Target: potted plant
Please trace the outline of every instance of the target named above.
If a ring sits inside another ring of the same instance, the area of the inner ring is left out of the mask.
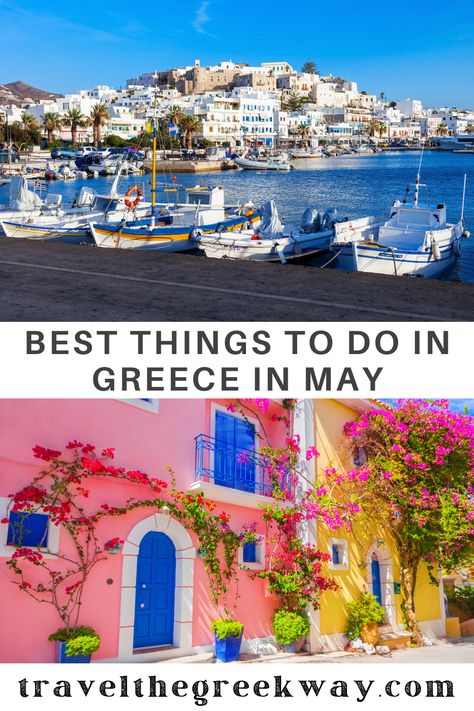
[[[218,660],[224,662],[229,662],[236,661],[239,656],[243,633],[243,624],[233,619],[215,619],[211,625],[211,629],[214,633],[215,645],[215,655]]]
[[[48,639],[55,642],[55,661],[58,663],[89,663],[93,653],[99,649],[100,643],[100,638],[93,628],[89,627],[79,627],[72,629],[60,628],[50,635]]]
[[[275,611],[272,626],[274,635],[277,642],[283,649],[287,653],[299,653],[303,647],[305,638],[308,634],[310,630],[310,622],[308,617],[304,612],[300,612],[283,609]]]
[[[346,636],[351,640],[359,638],[365,643],[376,645],[379,636],[378,625],[384,620],[384,611],[374,594],[367,592],[363,592],[357,600],[349,602],[347,606],[348,610],[348,619],[345,631]]]

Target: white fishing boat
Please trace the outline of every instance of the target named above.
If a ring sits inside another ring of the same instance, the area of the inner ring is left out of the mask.
[[[310,159],[314,159],[321,158],[323,154],[321,148],[315,148],[308,147],[304,148],[295,148],[291,149],[289,153],[291,158],[297,160]]]
[[[110,223],[90,222],[90,229],[96,245],[100,247],[154,251],[175,252],[196,249],[196,244],[193,238],[195,229],[200,229],[206,233],[212,233],[219,229],[238,230],[247,225],[259,225],[262,213],[249,204],[226,207],[224,201],[224,190],[220,187],[197,187],[186,191],[187,202],[168,206],[152,203],[152,212],[147,217]]]
[[[293,169],[293,165],[288,161],[287,157],[282,155],[262,157],[253,155],[246,155],[248,156],[240,157],[235,159],[235,164],[245,170],[277,171],[288,171]]]
[[[335,225],[335,234],[330,248],[337,256],[337,267],[346,270],[387,274],[399,276],[404,275],[422,276],[428,278],[438,276],[453,265],[461,250],[461,241],[470,235],[464,228],[463,207],[459,221],[455,223],[447,223],[446,204],[440,202],[434,207],[419,202],[419,188],[424,186],[419,183],[419,171],[415,185],[413,203],[408,202],[409,187],[404,201],[396,200],[393,204],[388,219],[367,217]],[[465,181],[462,204],[464,205]]]
[[[72,206],[63,208],[61,194],[48,193],[43,200],[23,183],[20,185],[18,199],[11,199],[9,208],[0,211],[0,226],[6,237],[48,240],[72,243],[93,243],[89,225],[90,220],[114,221],[122,219],[124,215],[133,218],[150,214],[150,203],[141,202],[132,204],[129,199],[129,190],[125,196],[118,193],[118,182],[121,174],[117,174],[109,194],[97,194],[87,186],[82,187]]]
[[[334,235],[334,226],[336,219],[336,210],[329,210],[322,216],[315,208],[308,208],[305,212],[300,226],[290,224],[282,225],[274,201],[269,201],[262,206],[262,221],[259,229],[244,229],[238,232],[230,232],[222,230],[206,235],[197,230],[195,236],[199,247],[207,257],[225,259],[242,259],[262,261],[278,261],[285,263],[290,259],[301,258],[329,248],[331,240]]]

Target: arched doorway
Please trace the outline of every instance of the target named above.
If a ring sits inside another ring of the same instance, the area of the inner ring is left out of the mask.
[[[135,622],[137,607],[145,601],[137,602],[138,593],[148,588],[139,588],[140,583],[147,585],[146,579],[138,582],[143,573],[138,574],[139,567],[146,571],[146,555],[140,556],[141,551],[146,551],[148,544],[145,540],[149,533],[162,533],[170,542],[174,549],[175,564],[174,591],[174,611],[169,616],[173,626],[173,634],[171,643],[176,650],[192,652],[194,567],[196,552],[189,534],[181,523],[171,517],[158,512],[137,522],[127,535],[122,551],[122,573],[118,648],[117,659],[124,662],[137,661],[137,652],[144,652],[150,660],[168,652],[160,651],[160,647],[170,643],[153,641],[150,646],[135,646],[140,643],[148,644],[140,632],[141,640],[135,638]],[[160,569],[163,552],[157,554]],[[142,630],[147,629],[144,622]],[[169,628],[166,633],[170,639]],[[139,613],[147,608],[140,608]],[[142,626],[142,621],[136,627]],[[155,558],[152,550],[151,557]],[[157,580],[158,590],[160,584]],[[158,617],[153,623],[158,622]],[[171,609],[167,602],[167,608]]]
[[[176,552],[174,544],[166,534],[161,532],[151,531],[144,536],[140,543],[137,564],[134,630],[134,638],[133,645],[134,649],[172,645],[173,638],[175,596],[176,562]]]

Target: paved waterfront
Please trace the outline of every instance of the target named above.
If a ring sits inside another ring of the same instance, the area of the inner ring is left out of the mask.
[[[474,311],[474,286],[470,284],[341,272],[294,265],[262,264],[209,259],[181,254],[158,254],[0,238],[0,321],[19,320],[93,320],[110,321],[133,320],[308,321],[388,321],[420,320],[433,321],[473,320]]]

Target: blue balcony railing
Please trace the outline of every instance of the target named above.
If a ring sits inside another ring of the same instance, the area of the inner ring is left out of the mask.
[[[270,462],[268,458],[253,451],[235,447],[207,435],[201,434],[195,438],[195,481],[211,482],[211,483],[242,491],[268,496],[272,496],[273,490],[273,482],[269,467]],[[285,476],[279,484],[280,488],[290,491],[289,477]]]

